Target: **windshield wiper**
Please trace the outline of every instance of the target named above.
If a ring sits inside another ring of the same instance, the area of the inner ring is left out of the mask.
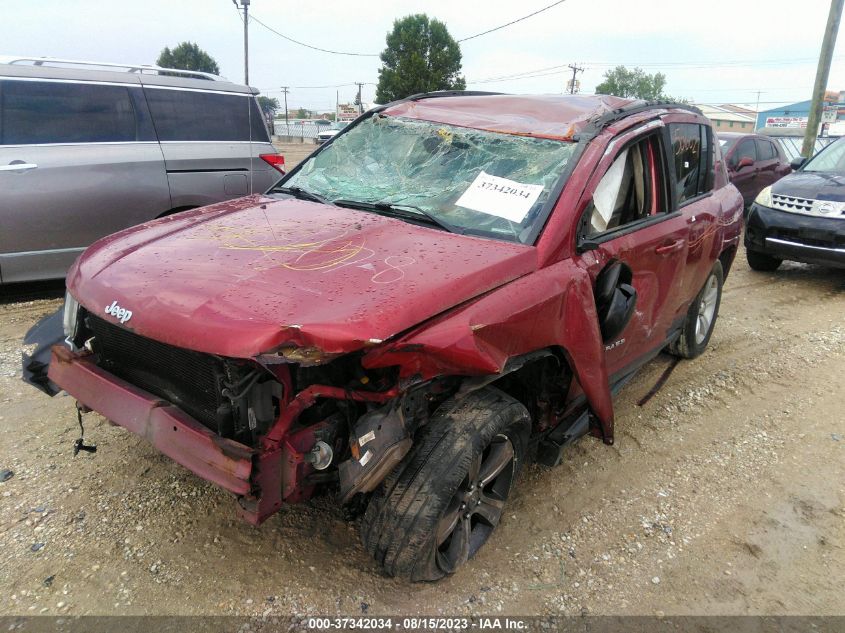
[[[291,195],[298,199],[306,200],[326,204],[334,204],[320,195],[319,195],[303,189],[297,186],[291,187],[277,187],[272,190],[273,193],[277,192],[286,193]]]
[[[436,226],[446,231],[458,234],[464,234],[465,230],[439,218],[427,211],[415,205],[402,203],[372,202],[365,202],[347,199],[337,199],[332,201],[335,205],[357,209],[371,211],[396,217],[407,220],[420,221]]]

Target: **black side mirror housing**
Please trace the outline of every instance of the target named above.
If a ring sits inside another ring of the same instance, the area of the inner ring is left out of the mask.
[[[618,261],[613,261],[606,266],[597,277],[594,290],[596,305],[602,337],[605,343],[609,342],[618,337],[623,331],[632,317],[636,306],[637,296],[636,290],[632,286],[632,271],[628,266]]]
[[[791,168],[796,171],[800,169],[806,162],[808,159],[802,156],[795,157],[790,163]]]

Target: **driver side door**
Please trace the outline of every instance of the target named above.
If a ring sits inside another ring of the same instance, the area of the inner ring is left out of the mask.
[[[684,298],[682,287],[688,251],[689,229],[687,219],[674,208],[667,149],[671,144],[662,122],[658,121],[642,126],[647,130],[631,132],[613,140],[610,146],[618,148],[609,165],[595,173],[587,187],[591,200],[580,220],[577,239],[581,265],[587,269],[595,287],[605,284],[607,272],[614,266],[621,271],[618,284],[627,284],[636,292],[635,305],[622,331],[603,333],[608,373],[612,382],[658,353],[669,335],[679,324],[678,314],[683,318]],[[607,317],[608,305],[597,295],[596,300],[600,323]]]

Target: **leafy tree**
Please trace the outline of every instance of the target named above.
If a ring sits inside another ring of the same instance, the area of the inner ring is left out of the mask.
[[[666,82],[666,76],[659,72],[652,75],[644,72],[641,68],[628,69],[624,66],[618,66],[604,74],[604,81],[596,87],[596,94],[614,95],[620,97],[650,100],[663,99],[667,98],[663,92]]]
[[[310,111],[302,107],[300,107],[297,111],[295,117],[301,119],[305,119],[310,117]]]
[[[415,14],[396,20],[392,31],[386,36],[386,49],[379,55],[383,65],[379,70],[379,80],[375,98],[378,103],[385,103],[417,93],[439,90],[464,89],[466,85],[465,79],[461,74],[461,53],[459,45],[450,35],[445,24],[424,14]]]
[[[198,47],[197,43],[187,42],[182,42],[172,49],[165,47],[162,51],[156,63],[160,66],[170,68],[205,72],[215,74],[219,74],[219,67],[216,61],[207,53]]]
[[[278,99],[261,95],[256,98],[260,109],[268,120],[272,120],[277,112],[280,108],[280,104]]]

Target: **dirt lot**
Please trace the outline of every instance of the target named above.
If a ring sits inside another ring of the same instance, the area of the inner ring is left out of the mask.
[[[288,143],[274,142],[274,146],[285,158],[286,169],[290,170],[300,162],[318,147],[313,141],[308,141],[301,143]]]
[[[617,444],[611,448],[587,437],[571,450],[560,468],[526,468],[496,536],[458,575],[436,584],[414,585],[383,577],[359,545],[355,523],[347,523],[330,500],[285,509],[257,529],[238,521],[232,498],[156,453],[146,442],[89,414],[86,437],[99,444],[98,454],[72,457],[71,446],[78,433],[71,398],[50,399],[19,381],[19,340],[37,319],[61,305],[55,285],[4,294],[0,307],[0,464],[15,475],[0,486],[0,613],[193,614],[580,613],[607,614],[845,614],[845,381],[845,272],[788,263],[774,274],[753,273],[741,255],[726,285],[719,322],[709,350],[699,360],[681,363],[655,398],[641,409],[635,403],[653,384],[670,360],[662,356],[646,367],[617,400]]]

